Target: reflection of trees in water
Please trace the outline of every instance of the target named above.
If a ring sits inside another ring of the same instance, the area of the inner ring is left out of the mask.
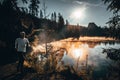
[[[90,47],[88,48],[93,48],[97,45],[103,44],[106,45],[108,44],[113,45],[117,43],[120,43],[119,41],[115,42],[117,41],[102,41],[104,42],[100,41],[95,42],[97,41],[71,41],[70,40],[71,44],[74,43],[76,44],[78,42],[80,44],[86,44]]]
[[[119,80],[120,78],[119,74],[120,76],[120,47],[119,49],[109,48],[110,49],[105,49],[104,48],[103,53],[106,53],[107,54],[107,58],[108,58],[113,61],[115,62],[113,63],[112,64],[107,62],[109,65],[107,68],[108,70],[106,77],[108,80],[113,80],[113,79],[115,80]]]
[[[99,42],[90,41],[86,42],[82,42],[88,44],[89,47],[92,48],[93,48],[97,45],[103,44],[106,45],[108,44],[113,45],[120,43],[120,41],[107,41]]]

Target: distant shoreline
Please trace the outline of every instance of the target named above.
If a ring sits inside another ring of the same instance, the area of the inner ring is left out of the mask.
[[[102,42],[120,42],[120,40],[116,40],[110,37],[95,37],[83,36],[85,37],[81,37],[77,39],[78,38],[74,38],[72,37],[65,39],[59,41],[64,41],[67,42],[65,41],[70,42],[99,42],[97,43]]]

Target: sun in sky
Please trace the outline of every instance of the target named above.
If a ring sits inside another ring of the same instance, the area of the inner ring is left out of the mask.
[[[85,8],[81,8],[73,10],[71,14],[70,13],[70,18],[76,20],[83,20],[85,17]]]

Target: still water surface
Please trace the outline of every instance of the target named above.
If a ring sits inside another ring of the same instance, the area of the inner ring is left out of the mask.
[[[108,71],[108,67],[109,65],[114,63],[113,61],[108,58],[107,59],[107,55],[102,53],[103,51],[103,49],[107,49],[111,48],[120,49],[120,43],[110,39],[108,40],[102,38],[102,39],[97,38],[95,39],[85,39],[85,41],[84,38],[83,38],[78,40],[71,40],[69,39],[57,41],[51,42],[50,45],[52,45],[54,49],[55,50],[59,50],[61,48],[66,50],[61,52],[63,52],[63,56],[61,60],[61,61],[65,63],[63,64],[66,65],[73,66],[78,72],[83,69],[88,69],[88,67],[91,67],[93,70],[93,76],[97,78],[98,77],[102,77],[100,76],[104,77]],[[45,47],[40,47],[42,46],[41,45],[37,47],[35,47],[36,51],[37,49],[42,50],[42,48],[44,48],[45,51]],[[101,40],[103,39],[103,41]],[[77,69],[76,67],[77,65]]]
[[[110,65],[108,64],[112,64],[115,63],[111,60],[107,58],[107,55],[102,53],[103,49],[107,49],[112,48],[119,49],[120,47],[120,43],[113,42],[111,43],[89,43],[85,42],[87,43],[77,42],[66,42],[62,41],[64,42],[57,43],[56,42],[57,46],[66,48],[67,52],[65,52],[63,57],[62,60],[63,62],[64,60],[64,64],[69,65],[76,67],[77,64],[78,66],[78,71],[80,71],[82,67],[80,66],[85,66],[83,67],[84,69],[87,64],[87,67],[92,66],[93,69],[94,67],[94,73],[92,74],[96,76],[94,77],[98,77],[105,76],[106,74],[108,69],[106,68]]]

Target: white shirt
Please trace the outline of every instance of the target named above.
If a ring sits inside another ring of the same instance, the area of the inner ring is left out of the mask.
[[[16,48],[18,52],[26,52],[26,47],[29,43],[28,39],[26,38],[21,39],[23,38],[17,38],[15,41],[15,48]]]

